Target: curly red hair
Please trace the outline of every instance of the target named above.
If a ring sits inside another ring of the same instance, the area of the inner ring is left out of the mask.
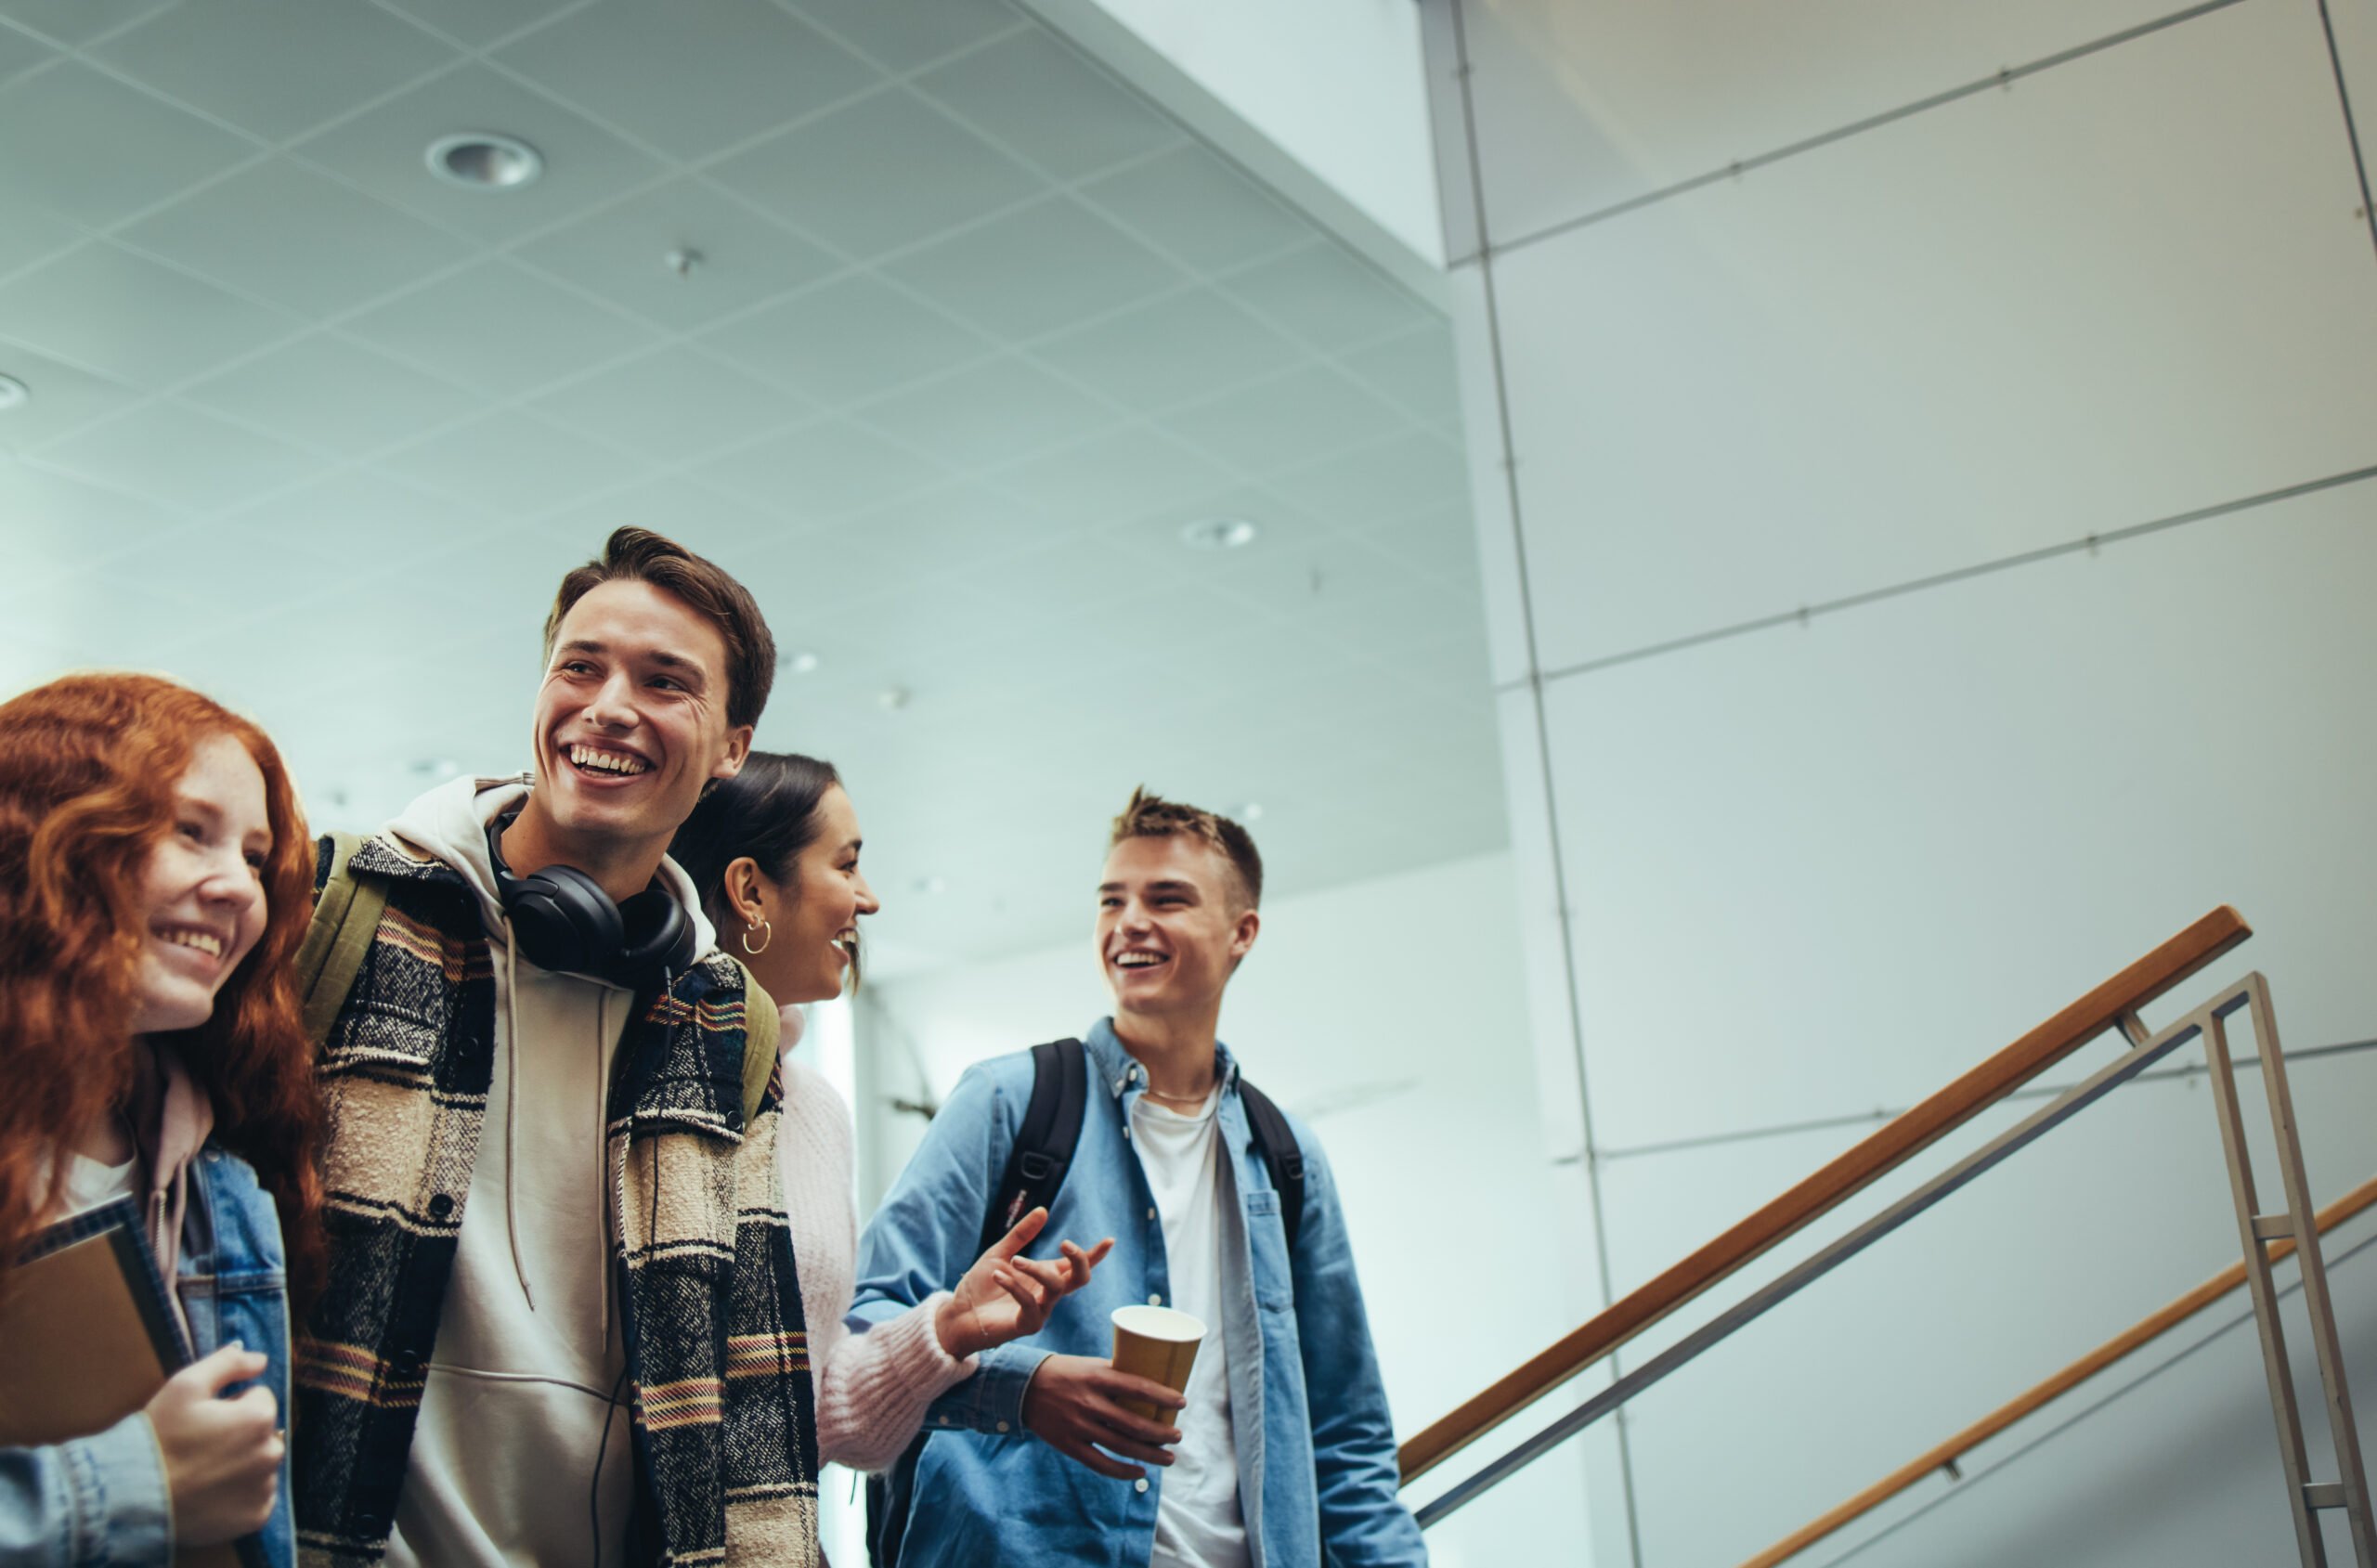
[[[292,969],[311,914],[312,848],[294,789],[275,746],[258,727],[198,693],[157,677],[112,673],[69,676],[0,704],[0,1066],[9,1091],[0,1097],[0,1271],[43,1218],[58,1148],[75,1145],[134,1090],[131,1023],[145,920],[140,883],[152,849],[173,828],[176,787],[199,745],[220,734],[240,742],[264,777],[272,846],[262,872],[267,923],[255,946],[220,989],[206,1024],[166,1037],[214,1107],[214,1141],[254,1167],[279,1212],[292,1296],[306,1301],[325,1277],[319,1160],[323,1119]]]

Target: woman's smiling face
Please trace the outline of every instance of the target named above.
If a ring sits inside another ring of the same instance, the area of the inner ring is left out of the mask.
[[[739,941],[721,932],[721,946],[744,950],[746,963],[768,994],[782,1005],[825,1000],[841,993],[857,940],[857,921],[880,908],[858,864],[862,844],[858,820],[847,793],[837,784],[826,790],[812,813],[815,833],[796,857],[787,881],[778,883],[747,858],[733,862],[727,873],[737,904],[756,908],[766,925],[763,935],[747,930]]]
[[[211,1017],[216,993],[254,946],[266,927],[267,913],[262,875],[273,845],[265,783],[257,764],[236,738],[220,732],[199,744],[175,789],[170,828],[151,852],[141,877],[143,940],[135,982],[133,1032],[144,1034],[196,1028]]]

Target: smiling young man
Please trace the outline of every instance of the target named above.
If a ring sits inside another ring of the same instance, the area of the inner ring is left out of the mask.
[[[1421,1532],[1397,1499],[1395,1441],[1333,1180],[1309,1128],[1290,1122],[1303,1161],[1300,1227],[1291,1246],[1279,1188],[1259,1149],[1237,1064],[1216,1035],[1225,988],[1260,933],[1261,858],[1238,823],[1140,791],[1115,821],[1098,895],[1096,952],[1115,1004],[1084,1040],[1089,1081],[1078,1142],[1050,1212],[1046,1235],[1113,1235],[1109,1260],[1039,1337],[994,1350],[929,1412],[899,1558],[902,1568],[1090,1563],[1171,1568],[1300,1568],[1426,1562]],[[894,1315],[961,1276],[1033,1094],[1033,1057],[1024,1052],[979,1064],[961,1079],[863,1238],[853,1328]],[[1140,1302],[1179,1308],[1207,1324],[1184,1399],[1109,1365],[1111,1309]],[[1119,1398],[1149,1399],[1175,1414],[1154,1422],[1122,1409]]]
[[[300,1543],[310,1561],[433,1565],[816,1562],[813,1423],[797,1289],[773,1153],[779,1110],[773,1082],[747,1116],[744,973],[716,952],[694,888],[665,850],[707,786],[739,771],[773,680],[773,642],[751,596],[725,571],[657,535],[629,527],[564,580],[549,616],[525,776],[458,780],[425,794],[345,862],[344,880],[387,900],[320,1051],[331,1133],[326,1173],[332,1270],[299,1361],[295,1491]],[[317,885],[330,881],[335,854],[325,841]]]

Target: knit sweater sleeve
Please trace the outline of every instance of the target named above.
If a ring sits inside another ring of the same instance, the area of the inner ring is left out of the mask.
[[[916,1433],[931,1401],[973,1372],[975,1358],[952,1358],[940,1344],[933,1317],[948,1292],[937,1292],[905,1313],[855,1335],[844,1324],[853,1298],[856,1237],[851,1115],[837,1091],[818,1074],[786,1056],[784,1062],[784,1110],[777,1148],[811,1354],[821,1459],[861,1470],[878,1471],[893,1463]]]

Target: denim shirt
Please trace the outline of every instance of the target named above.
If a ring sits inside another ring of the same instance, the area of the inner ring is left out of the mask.
[[[1230,1053],[1219,1047],[1220,1123],[1228,1162],[1221,1192],[1225,1324],[1240,1498],[1252,1559],[1261,1568],[1376,1564],[1424,1564],[1427,1551],[1414,1520],[1398,1501],[1395,1438],[1332,1178],[1310,1129],[1291,1118],[1305,1163],[1305,1200],[1298,1246],[1290,1257],[1277,1192],[1253,1144]],[[1046,1228],[1029,1253],[1053,1257],[1061,1238],[1088,1245],[1111,1234],[1116,1246],[1085,1287],[1059,1305],[1040,1335],[981,1354],[977,1371],[929,1408],[902,1568],[971,1568],[982,1562],[1144,1565],[1150,1561],[1163,1467],[1136,1483],[1099,1475],[1029,1435],[1020,1411],[1028,1380],[1048,1354],[1109,1356],[1114,1307],[1173,1299],[1161,1221],[1127,1128],[1147,1076],[1101,1019],[1085,1037],[1091,1082],[1080,1141]],[[981,1062],[966,1072],[862,1238],[851,1328],[862,1331],[955,1284],[974,1259],[991,1186],[1003,1169],[1033,1089],[1029,1052]]]
[[[0,1568],[116,1568],[116,1564],[167,1564],[172,1549],[170,1506],[159,1446],[144,1413],[136,1412],[94,1436],[37,1447],[0,1447]],[[199,1358],[235,1338],[269,1360],[261,1382],[270,1388],[285,1422],[289,1393],[290,1349],[284,1260],[277,1210],[248,1164],[209,1143],[193,1161],[175,1287]],[[290,1568],[295,1558],[285,1459],[273,1511],[263,1533],[241,1543],[240,1554],[247,1568]],[[241,1383],[226,1390],[227,1397],[252,1385]]]

